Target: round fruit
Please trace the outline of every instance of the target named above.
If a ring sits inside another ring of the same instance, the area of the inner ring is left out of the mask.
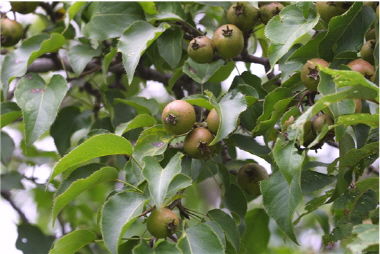
[[[317,91],[317,88],[320,81],[319,71],[317,65],[315,64],[319,64],[324,67],[328,67],[329,63],[322,59],[318,58],[313,58],[315,59],[308,60],[304,65],[301,71],[301,79],[303,83],[307,89],[313,91]]]
[[[195,62],[203,64],[204,63],[208,63],[212,61],[214,57],[215,48],[214,44],[212,40],[205,36],[199,36],[195,38],[189,43],[187,51],[192,60],[196,61]]]
[[[273,2],[266,5],[261,6],[260,9],[260,18],[262,22],[262,23],[267,24],[269,21],[271,19],[276,15],[280,13],[280,12],[284,7],[281,3],[275,2]]]
[[[375,63],[374,54],[374,49],[376,44],[376,40],[374,39],[370,40],[368,40],[362,47],[360,53],[361,51],[361,55],[362,59],[368,62],[372,65]]]
[[[247,194],[257,196],[261,194],[260,185],[260,181],[270,178],[267,172],[263,167],[256,163],[249,163],[240,168],[237,175],[236,179],[238,184],[242,190],[244,190]]]
[[[234,25],[230,24],[225,24],[218,28],[214,33],[213,40],[216,50],[220,56],[227,59],[235,57],[239,55],[242,51],[244,47],[244,39],[243,34],[239,28]]]
[[[368,30],[365,36],[366,41],[368,41],[372,39],[376,39],[376,32],[375,28],[371,28],[373,29]]]
[[[35,11],[35,10],[39,4],[39,2],[10,2],[12,7],[12,11],[14,11],[23,14],[27,14]]]
[[[327,23],[334,17],[337,16],[341,15],[347,11],[347,9],[351,6],[346,2],[316,2],[315,6],[316,6],[317,13],[319,13],[321,19]]]
[[[1,46],[3,46],[7,47],[12,46],[18,43],[19,41],[23,36],[23,29],[22,27],[17,21],[6,18],[5,18],[1,20]]]
[[[227,12],[227,18],[228,22],[235,25],[243,31],[247,31],[253,29],[255,25],[258,21],[260,16],[259,15],[259,10],[251,5],[249,2],[239,2],[232,4]]]
[[[167,208],[161,208],[160,210],[155,209],[151,213],[147,220],[147,228],[151,235],[157,238],[164,238],[172,235],[176,232],[179,225],[179,220],[177,215],[171,210]]]
[[[321,114],[314,119],[312,123],[312,128],[315,134],[317,135],[321,132],[323,127],[326,123],[328,125],[332,125],[334,124],[334,120],[327,114]],[[333,129],[328,132],[328,137],[331,137],[331,139],[334,135],[334,131]]]
[[[361,99],[356,99],[354,100],[355,104],[355,110],[354,112],[355,114],[363,112],[362,111],[362,103]]]
[[[317,135],[313,132],[312,125],[312,121],[306,121],[304,125],[304,130],[303,141],[304,139],[303,145],[304,147],[308,147],[315,139]]]
[[[210,131],[215,134],[217,133],[219,127],[220,121],[217,111],[216,111],[214,107],[210,112],[207,117],[207,126]]]
[[[352,70],[360,73],[367,79],[373,82],[375,78],[375,74],[374,69],[372,65],[366,61],[362,59],[356,59],[347,64],[347,66],[351,68]]]
[[[189,133],[187,135],[185,138],[184,143],[184,150],[186,154],[193,158],[198,159],[204,159],[209,157],[212,153],[214,149],[214,146],[210,146],[207,144],[210,144],[214,138],[214,137],[211,132],[207,129],[203,127],[199,127],[194,129]]]
[[[166,105],[162,113],[162,121],[164,126],[167,131],[174,134],[179,135],[186,133],[191,130],[194,124],[196,119],[196,115],[194,109],[191,104],[185,101],[181,100],[175,100]]]

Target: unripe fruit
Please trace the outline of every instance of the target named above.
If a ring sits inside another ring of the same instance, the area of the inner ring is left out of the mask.
[[[334,124],[334,120],[327,114],[321,114],[314,119],[312,123],[312,128],[315,134],[317,135],[321,132],[323,127],[325,124],[326,123],[328,125],[332,125]],[[328,132],[326,135],[329,139],[334,137],[334,131],[333,129],[329,131]]]
[[[147,220],[147,228],[151,235],[157,238],[164,238],[172,235],[176,232],[179,225],[179,220],[177,215],[171,210],[167,208],[161,208],[159,212],[157,209],[153,210]]]
[[[319,64],[324,67],[328,67],[329,63],[322,59],[318,58],[313,58],[315,59],[308,60],[304,65],[301,71],[301,79],[303,83],[307,89],[313,91],[317,91],[317,88],[320,81],[319,71],[317,65],[315,64]]]
[[[284,9],[284,6],[280,3],[276,2],[272,2],[272,3],[267,4],[260,7],[260,18],[262,22],[262,23],[267,24],[271,18],[272,19],[275,15],[279,14],[282,9]]]
[[[209,144],[213,141],[214,137],[211,132],[207,129],[203,127],[199,127],[194,129],[189,133],[187,135],[185,138],[184,143],[184,150],[186,154],[193,158],[198,159],[203,159],[207,158],[211,155],[214,150],[214,146],[209,146]]]
[[[23,14],[27,14],[35,11],[35,10],[39,4],[39,2],[10,2],[12,7],[12,11],[14,11]]]
[[[235,57],[239,55],[242,51],[244,47],[244,39],[243,34],[239,28],[234,25],[230,24],[225,24],[227,25],[223,25],[216,30],[213,37],[213,40],[216,50],[220,56],[227,59]]]
[[[218,130],[220,122],[220,119],[218,114],[214,107],[210,112],[207,117],[207,127],[212,133],[216,134]]]
[[[214,44],[212,40],[205,36],[199,36],[195,38],[189,43],[187,51],[192,60],[196,61],[195,62],[203,64],[204,63],[208,63],[212,61],[214,57],[215,48]]]
[[[241,29],[243,31],[247,31],[253,29],[256,24],[258,21],[260,16],[259,14],[259,10],[251,5],[249,2],[238,2],[233,4],[232,4],[227,12],[227,18],[228,22],[235,25]]]
[[[329,22],[333,17],[341,15],[347,11],[351,5],[347,2],[316,2],[315,6],[316,6],[317,13],[319,13],[321,19],[327,23],[329,23]]]
[[[6,18],[5,18],[1,20],[1,46],[7,47],[12,46],[18,43],[19,41],[23,36],[23,29],[22,27],[17,21]]]
[[[368,62],[372,65],[374,65],[375,61],[374,56],[374,49],[376,44],[376,40],[374,39],[370,40],[368,40],[362,47],[360,52],[361,54],[362,59]]]
[[[366,41],[373,40],[371,39],[376,39],[376,32],[375,28],[371,28],[373,29],[368,30],[365,36]]]
[[[351,68],[352,70],[360,73],[367,79],[373,82],[375,79],[375,74],[374,69],[372,65],[366,61],[362,59],[356,59],[347,64],[347,66]]]
[[[312,121],[306,121],[304,125],[304,130],[303,141],[304,139],[303,145],[304,147],[308,147],[315,139],[317,135],[313,132],[312,125]]]
[[[267,172],[263,167],[256,163],[249,163],[240,168],[237,175],[236,179],[238,184],[242,190],[246,192],[247,194],[257,196],[261,194],[260,185],[260,181],[270,178]]]
[[[162,113],[162,122],[164,126],[167,131],[174,134],[179,135],[186,133],[191,130],[196,120],[196,115],[194,109],[191,104],[185,101],[181,100],[175,100],[166,105]]]

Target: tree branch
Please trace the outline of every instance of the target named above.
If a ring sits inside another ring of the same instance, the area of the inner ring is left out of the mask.
[[[21,210],[14,202],[11,197],[11,195],[10,191],[1,191],[1,195],[4,199],[8,201],[12,207],[19,215],[23,223],[29,223],[29,222],[25,215]]]

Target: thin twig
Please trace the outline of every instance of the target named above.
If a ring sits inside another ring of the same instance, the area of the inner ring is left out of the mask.
[[[25,215],[21,210],[14,202],[11,197],[11,195],[10,191],[1,191],[1,195],[4,199],[8,201],[12,207],[19,215],[23,223],[29,223],[29,222]]]

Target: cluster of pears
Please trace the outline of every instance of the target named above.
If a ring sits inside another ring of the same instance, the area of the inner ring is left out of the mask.
[[[208,115],[207,120],[207,127],[201,127],[196,125],[196,115],[193,106],[184,100],[174,100],[165,106],[162,113],[162,123],[167,131],[176,135],[182,135],[186,134],[184,141],[184,150],[186,154],[195,159],[205,159],[211,156],[214,150],[215,146],[209,146],[218,130],[220,121],[219,117],[215,109],[212,109]]]
[[[215,31],[212,39],[205,36],[198,36],[191,41],[188,46],[188,54],[191,59],[196,62],[202,64],[211,62],[214,58],[216,52],[221,58],[230,59],[240,55],[244,47],[244,36],[243,32],[251,31],[260,20],[263,24],[267,24],[269,20],[279,13],[284,7],[281,3],[274,2],[263,5],[258,9],[253,6],[248,2],[237,2],[232,4],[227,12],[227,19],[229,23],[221,26]]]

